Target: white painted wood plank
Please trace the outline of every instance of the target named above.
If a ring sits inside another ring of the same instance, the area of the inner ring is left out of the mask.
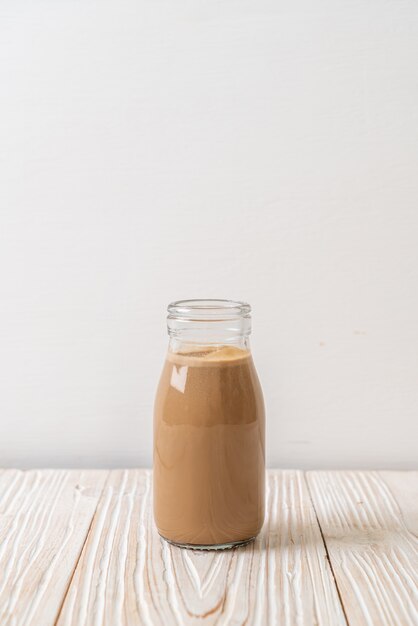
[[[104,483],[107,472],[89,471],[44,470],[23,472],[18,470],[6,470],[0,474],[0,625],[5,626],[52,626],[55,622],[90,526]]]
[[[153,523],[151,505],[151,472],[145,470],[113,471],[102,496],[94,521],[58,621],[58,626],[85,626],[89,625],[134,626],[218,624],[231,626],[246,623],[252,626],[282,624],[289,626],[322,625],[337,626],[345,622],[310,498],[301,472],[269,471],[267,508],[268,518],[261,534],[255,542],[243,548],[220,552],[198,552],[176,548],[159,538]]]
[[[418,472],[308,472],[308,482],[347,616],[351,624],[358,626],[418,626]]]

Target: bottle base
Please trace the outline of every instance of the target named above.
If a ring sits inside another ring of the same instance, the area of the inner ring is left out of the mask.
[[[246,545],[253,541],[256,536],[251,537],[247,539],[219,544],[194,544],[177,542],[169,539],[160,534],[160,537],[166,541],[170,544],[174,546],[186,549],[197,550],[204,550],[208,551],[213,550],[224,550]]]

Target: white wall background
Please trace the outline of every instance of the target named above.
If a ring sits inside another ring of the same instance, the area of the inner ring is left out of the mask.
[[[0,8],[0,465],[110,466],[151,464],[152,401],[166,346],[165,307],[169,300],[192,297],[227,297],[249,300],[254,310],[253,349],[264,388],[268,414],[268,463],[276,466],[409,468],[417,464],[418,454],[418,3],[414,0],[225,0],[124,0],[2,1]]]

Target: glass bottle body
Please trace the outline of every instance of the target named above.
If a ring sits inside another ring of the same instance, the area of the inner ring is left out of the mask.
[[[224,301],[189,301],[186,328],[184,316],[179,320],[180,302],[172,305],[174,312],[169,324],[170,342],[156,397],[154,417],[154,514],[157,527],[162,537],[180,546],[196,548],[223,548],[247,542],[258,535],[264,520],[265,460],[264,446],[265,428],[263,396],[249,347],[249,308],[242,311],[243,304]]]

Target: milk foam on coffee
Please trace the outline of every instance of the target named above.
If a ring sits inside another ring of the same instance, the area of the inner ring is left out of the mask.
[[[261,389],[250,352],[234,346],[185,346],[178,352],[168,352],[156,397],[154,420],[154,516],[160,535],[176,543],[208,546],[244,541],[258,534],[264,519],[264,407]]]

